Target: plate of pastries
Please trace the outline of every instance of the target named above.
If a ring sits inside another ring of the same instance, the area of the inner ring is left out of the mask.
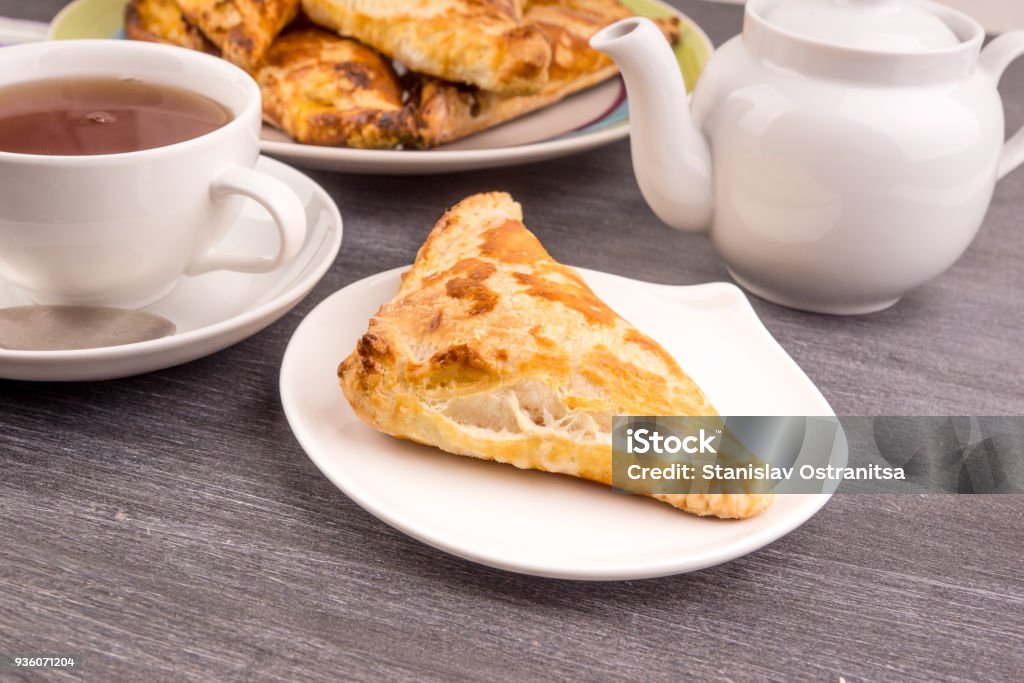
[[[713,49],[709,39],[689,18],[659,0],[76,0],[53,21],[50,38],[126,38],[174,45],[219,56],[246,70],[261,86],[264,110],[263,152],[309,166],[361,173],[435,173],[524,163],[581,151],[624,138],[629,134],[625,89],[612,60],[589,47],[588,39],[602,27],[636,14],[652,17],[674,49],[688,87],[692,87]]]

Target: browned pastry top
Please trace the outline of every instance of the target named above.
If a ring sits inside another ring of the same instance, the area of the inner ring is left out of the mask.
[[[220,49],[224,58],[244,68],[250,69],[258,64],[276,37],[296,17],[301,0],[175,0],[189,23],[199,28],[208,39]]]
[[[358,417],[378,430],[458,454],[576,476],[610,485],[612,468],[611,428],[614,415],[715,415],[715,410],[701,390],[664,348],[611,310],[588,286],[576,271],[554,260],[524,224],[520,206],[503,192],[470,196],[448,211],[431,231],[394,298],[379,309],[353,351],[338,367],[340,385]],[[733,493],[654,496],[694,514],[744,518],[771,505],[771,495]]]

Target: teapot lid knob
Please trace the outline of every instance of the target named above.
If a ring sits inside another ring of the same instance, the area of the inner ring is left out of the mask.
[[[750,4],[760,9],[760,15],[769,23],[782,30],[832,45],[867,50],[910,53],[952,47],[960,44],[961,40],[949,25],[926,4],[908,0],[750,0]]]

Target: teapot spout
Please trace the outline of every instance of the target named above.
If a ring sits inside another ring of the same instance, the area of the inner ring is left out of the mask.
[[[608,55],[617,63],[625,82],[629,102],[631,150],[634,172],[644,198],[658,217],[671,227],[688,232],[706,232],[710,227],[714,209],[711,156],[706,138],[696,126],[691,116],[684,82],[676,57],[656,25],[647,18],[636,17],[622,20],[603,29],[592,37],[590,44],[593,48]]]

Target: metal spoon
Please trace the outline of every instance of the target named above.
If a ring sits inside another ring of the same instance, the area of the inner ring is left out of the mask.
[[[30,305],[0,309],[0,349],[53,351],[60,350],[76,350],[114,346],[152,340],[171,335],[177,328],[169,319],[143,311],[91,306]]]

